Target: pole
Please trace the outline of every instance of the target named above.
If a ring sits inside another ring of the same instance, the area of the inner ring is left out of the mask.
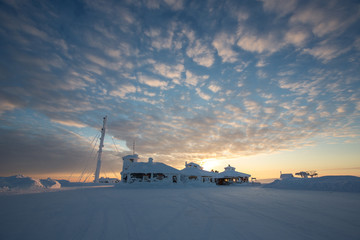
[[[103,126],[101,130],[101,132],[100,143],[98,152],[97,167],[96,167],[94,183],[99,183],[99,177],[101,166],[101,161],[102,149],[104,146],[105,129],[107,118],[107,116],[106,115],[103,119]]]

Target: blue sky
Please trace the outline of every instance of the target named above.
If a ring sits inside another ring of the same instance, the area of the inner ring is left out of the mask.
[[[70,172],[81,172],[85,165],[94,168],[96,163],[89,157],[92,149],[91,141],[101,127],[103,116],[108,115],[108,129],[104,159],[104,170],[120,172],[122,164],[120,157],[130,152],[135,139],[137,152],[144,160],[149,157],[182,169],[185,161],[194,161],[219,170],[228,164],[234,165],[238,170],[262,177],[276,177],[279,171],[322,170],[329,174],[360,174],[359,154],[360,66],[360,6],[358,1],[311,1],[281,0],[255,1],[178,1],[172,0],[130,1],[14,1],[0,1],[0,72],[1,88],[0,92],[1,174],[66,175]],[[114,148],[112,138],[116,142],[119,152]],[[333,152],[332,156],[324,159],[328,152]],[[331,173],[325,169],[339,169]]]

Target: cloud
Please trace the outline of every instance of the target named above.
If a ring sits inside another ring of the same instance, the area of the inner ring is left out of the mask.
[[[247,111],[251,112],[253,114],[257,114],[260,110],[260,104],[254,101],[250,100],[245,100],[244,103],[244,105]]]
[[[307,31],[299,29],[295,29],[295,28],[287,32],[286,31],[285,38],[285,42],[291,44],[295,45],[296,46],[303,46],[308,38],[310,37],[309,33]]]
[[[197,88],[195,89],[197,94],[203,99],[207,101],[210,100],[211,97],[207,94],[206,94],[203,92],[202,92],[200,88]]]
[[[72,120],[65,120],[55,119],[51,119],[51,121],[62,125],[73,127],[82,128],[87,127],[87,125],[82,123],[77,122]]]
[[[166,81],[162,81],[151,77],[140,74],[138,76],[138,81],[143,84],[147,85],[151,87],[154,87],[164,89],[168,86],[168,83]]]
[[[203,82],[202,81],[207,79],[210,77],[207,75],[200,76],[195,74],[188,70],[186,70],[185,77],[186,75],[185,81],[186,85],[191,86],[197,86],[199,82]]]
[[[216,93],[221,90],[221,87],[213,83],[209,85],[208,88],[209,89],[213,92]]]
[[[35,172],[70,171],[88,159],[88,142],[76,135],[99,128],[94,122],[104,114],[109,116],[109,133],[124,141],[130,149],[135,138],[138,152],[144,158],[152,156],[157,161],[162,161],[176,167],[182,167],[185,160],[197,161],[211,156],[225,162],[227,158],[294,149],[304,146],[312,139],[355,136],[360,106],[358,102],[356,61],[360,47],[356,31],[356,8],[351,3],[311,1],[306,2],[269,0],[252,4],[232,2],[187,2],[158,0],[160,1],[116,1],[107,5],[100,1],[88,1],[84,7],[72,4],[59,7],[57,3],[39,3],[40,9],[30,2],[24,2],[25,6],[14,9],[10,6],[0,9],[2,63],[0,67],[2,87],[0,91],[0,112],[4,117],[0,121],[2,159],[1,166],[17,173],[22,169]],[[107,156],[112,157],[115,166],[121,165],[120,158],[107,151]],[[350,60],[345,65],[340,56]],[[123,149],[119,156],[130,153]],[[42,126],[33,129],[34,122]],[[65,129],[77,130],[76,134]]]
[[[309,54],[316,58],[325,62],[327,62],[345,53],[350,50],[350,47],[342,48],[339,47],[334,45],[321,45],[311,48],[312,49],[307,48],[303,50],[303,53]]]
[[[346,111],[347,106],[346,105],[342,105],[342,106],[337,107],[336,111],[339,113],[345,113]]]
[[[125,99],[127,94],[134,93],[137,91],[136,87],[131,84],[124,84],[116,90],[112,90],[110,93],[111,96],[117,96],[121,98]]]
[[[145,35],[149,37],[151,42],[151,46],[156,49],[159,50],[170,50],[174,51],[178,50],[182,48],[181,34],[177,32],[177,28],[178,30],[180,24],[174,21],[173,21],[168,24],[166,28],[164,28],[152,27],[145,31]]]
[[[183,5],[183,0],[164,0],[165,3],[169,5],[171,9],[176,11],[177,10],[182,10],[184,8]]]
[[[296,8],[297,4],[297,0],[262,0],[263,4],[263,7],[265,11],[275,12],[279,14],[279,16],[283,16],[287,14],[292,13]]]
[[[246,33],[241,35],[237,43],[238,46],[247,51],[259,53],[273,53],[277,51],[282,47],[283,43],[282,44],[273,33],[270,33],[264,36],[258,36],[254,34],[248,33]]]
[[[208,48],[206,43],[203,42],[199,40],[195,40],[194,42],[189,44],[186,51],[187,56],[193,59],[193,61],[202,66],[209,67],[211,67],[215,61],[213,51]]]
[[[169,35],[168,36],[164,36],[161,32],[161,31],[162,30],[153,28],[148,31],[145,32],[145,34],[151,38],[151,45],[158,50],[165,49],[171,49],[172,45],[173,35],[173,33],[169,33]]]
[[[237,61],[238,53],[232,49],[232,48],[235,43],[235,38],[234,36],[223,33],[221,33],[216,36],[212,43],[212,44],[217,50],[218,54],[222,59],[223,62],[228,62],[232,63]]]
[[[256,67],[263,67],[269,64],[263,59],[261,59],[257,62]]]
[[[181,75],[184,70],[184,66],[183,64],[171,65],[161,64],[155,63],[154,66],[154,72],[163,76],[170,79],[181,79]]]
[[[290,23],[295,24],[309,24],[311,27],[313,32],[316,36],[321,37],[331,33],[338,34],[344,31],[349,25],[353,23],[359,18],[357,6],[351,4],[343,5],[343,1],[334,1],[328,2],[324,5],[323,1],[311,1],[311,2],[298,10],[294,12],[290,19]]]
[[[28,132],[31,130],[24,130],[24,128],[13,130],[0,128],[1,137],[0,142],[1,146],[0,151],[2,157],[0,160],[2,168],[0,170],[1,174],[41,174],[45,173],[49,174],[76,171],[80,172],[85,166],[83,165],[90,156],[91,150],[90,144],[79,139],[65,131],[56,132],[50,131],[38,131]]]
[[[11,111],[19,107],[20,107],[20,105],[12,102],[5,99],[0,101],[0,115],[7,111]]]

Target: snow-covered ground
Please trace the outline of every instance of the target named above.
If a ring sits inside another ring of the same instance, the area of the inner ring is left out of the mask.
[[[307,178],[289,178],[281,180],[276,180],[271,183],[263,185],[264,187],[269,188],[287,189],[300,190],[305,190],[328,191],[353,192],[360,192],[360,178],[355,176],[323,176],[325,177]]]
[[[360,233],[360,193],[320,191],[286,190],[257,187],[227,186],[205,186],[207,187],[177,185],[167,186],[131,185],[122,184],[117,187],[69,187],[64,190],[31,194],[12,194],[4,193],[0,194],[0,239],[145,239],[278,239],[359,239]]]

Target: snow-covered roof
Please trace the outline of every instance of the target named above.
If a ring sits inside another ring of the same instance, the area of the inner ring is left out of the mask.
[[[187,167],[181,170],[181,174],[187,176],[200,176],[205,177],[214,176],[215,173],[206,171],[198,168],[196,167]]]
[[[217,175],[216,178],[228,178],[245,177],[250,177],[251,175],[244,173],[235,171],[235,168],[230,166],[230,165],[224,169],[226,170],[222,172]]]
[[[138,160],[139,158],[137,154],[132,154],[134,155],[127,155],[123,157],[123,160]]]
[[[186,168],[196,168],[203,169],[200,165],[193,162],[188,163],[186,162],[185,164]]]
[[[293,174],[289,173],[291,174],[281,174],[280,177],[282,179],[289,178],[293,178],[294,177]]]
[[[180,174],[180,171],[163,163],[157,162],[138,162],[130,165],[128,169],[122,173],[155,173],[174,174]]]

